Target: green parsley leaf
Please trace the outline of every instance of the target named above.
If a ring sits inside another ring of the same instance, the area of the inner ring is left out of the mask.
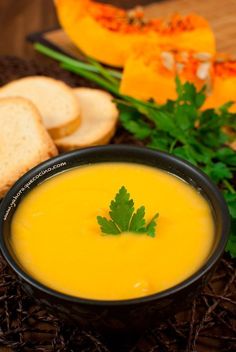
[[[197,165],[197,163],[194,158],[192,154],[191,156],[191,152],[189,146],[185,145],[184,146],[178,147],[174,149],[173,154],[188,161],[194,165]]]
[[[145,217],[145,207],[141,206],[135,213],[134,210],[134,200],[130,199],[130,195],[127,190],[123,185],[116,195],[114,200],[111,201],[110,206],[110,210],[109,214],[112,219],[106,219],[105,217],[97,216],[97,221],[100,226],[102,233],[107,234],[117,235],[123,232],[132,232],[137,234],[141,234],[146,233],[148,236],[155,237],[155,234],[157,222],[156,221],[159,214],[155,214],[146,227]]]
[[[212,178],[213,181],[217,183],[225,179],[229,179],[233,176],[231,171],[230,171],[229,167],[222,162],[214,162],[216,163],[212,163],[203,168],[203,171],[208,174],[209,177]]]
[[[156,221],[159,215],[157,212],[148,224],[146,228],[147,234],[151,237],[155,237],[155,231],[156,225]]]
[[[226,163],[231,166],[236,166],[236,155],[235,151],[232,150],[228,148],[222,148],[217,151],[216,152],[216,157],[223,162]]]
[[[141,207],[137,209],[137,210],[133,215],[130,223],[129,230],[129,231],[134,232],[140,232],[145,231],[145,208],[146,207],[142,206]]]
[[[97,220],[99,225],[100,225],[101,229],[102,232],[107,233],[114,234],[114,235],[118,234],[122,233],[121,232],[116,225],[112,220],[107,220],[105,217],[97,216]]]
[[[197,118],[197,111],[193,106],[183,104],[185,105],[178,105],[175,110],[175,116],[176,122],[181,129],[185,131],[193,129],[194,127],[195,122]]]
[[[231,227],[231,234],[228,242],[226,247],[226,251],[229,252],[232,258],[236,258],[236,221],[233,221]],[[233,230],[234,228],[234,232]]]
[[[228,206],[230,214],[231,214],[232,218],[236,219],[236,191],[235,193],[225,192],[224,191],[224,196]],[[236,233],[235,234],[236,236]]]
[[[150,141],[148,144],[148,145],[150,148],[159,149],[159,150],[168,152],[170,147],[171,141],[173,140],[172,137],[169,137],[168,133],[162,132],[156,131],[158,130],[153,130],[150,137]]]
[[[202,106],[205,101],[206,97],[205,92],[205,87],[203,87],[198,93],[196,89],[196,88],[192,83],[188,82],[184,84],[182,84],[179,78],[180,77],[176,77],[176,91],[178,95],[177,102],[186,103],[198,109]]]
[[[234,259],[235,257],[236,259],[236,193],[225,192],[224,195],[229,208],[229,210],[231,217],[231,227],[230,236],[229,240],[227,244],[226,251],[228,251]]]
[[[219,111],[223,113],[227,113],[230,107],[232,107],[233,104],[234,106],[234,102],[232,101],[228,101],[219,108]]]
[[[152,132],[152,130],[150,126],[141,118],[139,112],[135,109],[131,107],[122,105],[123,104],[119,104],[120,116],[120,120],[123,126],[127,130],[131,133],[138,139],[142,140],[148,137],[149,137]]]
[[[130,194],[129,194],[124,186],[122,186],[117,194],[116,194],[115,198],[116,199],[111,201],[109,214],[114,223],[115,223],[120,230],[120,232],[124,232],[129,230],[129,225],[132,215],[134,211],[134,203],[132,199],[130,199]]]

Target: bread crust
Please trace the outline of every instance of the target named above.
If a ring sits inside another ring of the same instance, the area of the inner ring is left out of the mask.
[[[15,108],[20,106],[27,110],[31,114],[31,118],[37,131],[37,135],[32,135],[32,139],[38,138],[38,142],[41,146],[35,150],[32,148],[31,160],[24,159],[24,163],[18,163],[14,165],[8,160],[11,166],[11,170],[14,169],[14,172],[7,172],[7,169],[4,176],[0,176],[0,198],[2,198],[16,181],[25,173],[33,167],[46,160],[58,154],[57,149],[53,141],[43,125],[41,117],[36,107],[28,100],[24,98],[18,97],[11,97],[7,98],[0,98],[0,139],[1,137],[1,107],[4,106],[10,109],[14,106]],[[24,123],[25,116],[19,116],[16,114],[17,118],[22,118],[22,130],[18,130],[18,135],[14,138],[18,138],[20,142],[23,135],[24,138],[23,122]],[[2,154],[0,158],[2,158],[1,163],[5,162],[4,161],[4,154],[5,146],[4,146]],[[23,148],[21,145],[19,142],[19,148]],[[16,149],[15,153],[19,152]],[[9,125],[11,122],[9,119]],[[9,145],[11,142],[9,140]],[[21,150],[23,153],[23,149]],[[7,152],[6,155],[7,158]]]

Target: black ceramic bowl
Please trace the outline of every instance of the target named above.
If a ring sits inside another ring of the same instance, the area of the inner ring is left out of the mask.
[[[107,146],[90,148],[67,153],[44,162],[28,172],[12,187],[2,202],[0,210],[0,245],[4,257],[22,281],[23,288],[40,303],[57,312],[58,316],[73,323],[109,331],[127,331],[143,329],[161,317],[165,317],[185,307],[208,280],[224,250],[228,237],[230,222],[228,210],[224,200],[216,186],[210,181],[208,177],[195,167],[184,161],[168,154],[144,148],[125,146]],[[52,290],[38,282],[24,272],[11,251],[10,243],[11,229],[11,221],[17,207],[25,195],[40,183],[53,175],[76,166],[93,163],[106,162],[110,161],[139,163],[162,169],[180,177],[198,190],[208,201],[211,207],[215,223],[215,242],[210,254],[204,265],[193,275],[179,284],[162,292],[141,298],[115,301],[105,301],[77,298]]]

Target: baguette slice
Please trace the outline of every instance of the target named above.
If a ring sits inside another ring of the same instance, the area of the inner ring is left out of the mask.
[[[45,126],[53,138],[58,138],[66,136],[76,130],[80,122],[79,114],[80,116],[80,110],[78,100],[74,94],[72,89],[64,83],[58,80],[52,78],[41,76],[32,76],[19,79],[11,82],[7,84],[0,89],[0,97],[8,97],[19,96],[28,99],[33,102],[38,109],[42,117]]]
[[[57,155],[57,150],[51,138],[42,123],[42,121],[38,111],[31,102],[23,98],[18,97],[14,98],[4,98],[0,99],[0,182],[0,198],[2,198],[16,180],[31,168],[43,161],[53,156]]]
[[[107,144],[115,133],[116,125],[118,117],[118,111],[115,105],[112,101],[112,96],[102,90],[86,88],[78,88],[73,90],[77,96],[81,109],[81,123],[79,128],[69,136],[54,141],[60,150],[65,151],[72,150],[97,145]]]

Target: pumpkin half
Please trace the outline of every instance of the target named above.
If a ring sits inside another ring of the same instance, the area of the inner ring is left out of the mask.
[[[169,18],[159,18],[148,20],[144,19],[144,13],[142,9],[138,8],[128,11],[106,4],[99,3],[91,0],[55,0],[59,20],[65,31],[78,48],[88,55],[106,64],[113,66],[123,67],[133,47],[136,43],[145,39],[153,41],[158,46],[163,44],[167,44],[177,49],[202,51],[211,53],[215,53],[215,41],[213,33],[207,21],[200,16],[192,14],[185,16],[175,15]]]
[[[141,47],[137,46],[126,62],[122,78],[120,89],[120,93],[127,95],[143,100],[153,99],[157,102],[161,104],[165,103],[169,99],[177,99],[175,77],[178,76],[183,83],[186,81],[192,82],[199,89],[204,85],[210,85],[213,75],[211,62],[213,57],[211,54],[203,52],[196,53],[192,51],[179,51],[173,50],[165,46],[161,49],[149,43],[142,43]]]
[[[150,43],[143,43],[141,47],[137,47],[130,56],[127,61],[125,66],[120,88],[120,93],[144,100],[152,99],[161,104],[165,103],[169,99],[176,99],[177,96],[176,91],[175,77],[178,76],[183,83],[187,81],[192,82],[199,89],[203,86],[207,86],[207,98],[203,108],[215,108],[229,101],[236,101],[236,61],[231,61],[226,57],[217,57],[206,52],[182,51],[177,51],[164,47],[161,49],[150,45]],[[236,111],[236,103],[231,108],[232,111]]]

